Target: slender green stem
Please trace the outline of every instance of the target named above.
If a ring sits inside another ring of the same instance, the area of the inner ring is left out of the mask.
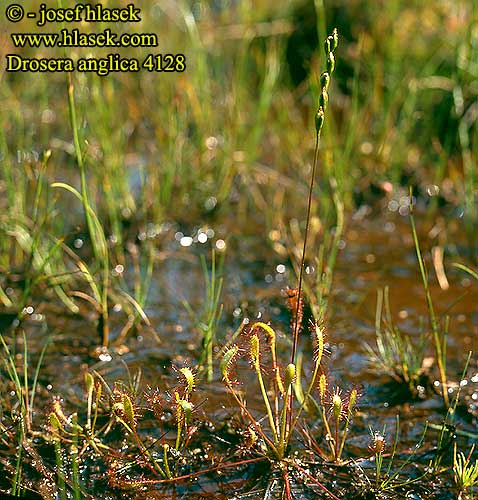
[[[81,491],[79,479],[80,479],[79,473],[78,452],[78,431],[79,433],[76,417],[74,414],[72,421],[73,426],[74,430],[73,442],[71,447],[72,467],[73,491],[73,496],[74,500],[81,500]]]
[[[308,198],[306,223],[300,268],[299,272],[298,289],[298,295],[295,316],[296,320],[294,324],[293,343],[290,361],[292,363],[296,362],[296,356],[298,341],[298,336],[300,327],[298,319],[303,281],[303,276],[305,265],[306,250],[310,224],[311,211],[314,185],[317,167],[321,133],[319,129],[316,135],[316,141],[314,155],[314,159],[310,182]]]
[[[276,447],[276,444],[274,443],[266,436],[261,427],[242,401],[240,399],[237,395],[229,379],[225,378],[225,382],[229,390],[237,403],[241,409],[247,416],[249,420],[255,429],[268,445],[272,452],[279,456],[279,452]]]
[[[15,473],[13,479],[12,491],[12,495],[15,496],[21,492],[22,461],[23,442],[24,436],[23,424],[24,423],[20,422],[17,432],[18,454],[15,469]]]
[[[182,409],[178,402],[177,404],[177,417],[176,415],[177,423],[177,431],[175,446],[175,448],[178,452],[180,448],[182,430],[183,418],[184,411]]]
[[[94,412],[93,421],[91,425],[91,432],[94,436],[94,432],[98,415],[99,404],[100,402],[101,392],[97,389],[95,396],[95,405]]]
[[[293,431],[293,430],[297,424],[301,414],[305,407],[313,389],[314,388],[320,366],[320,362],[315,364],[314,371],[306,392],[304,396],[303,400],[295,416],[292,424],[289,431],[289,439]]]
[[[166,476],[169,480],[172,476],[169,465],[168,453],[169,449],[169,445],[168,444],[164,444],[163,447],[163,459],[165,470]]]
[[[266,409],[270,425],[274,440],[277,445],[278,442],[278,437],[277,430],[275,427],[275,422],[271,407],[265,387],[260,367],[258,362],[254,364],[262,396]]]
[[[75,153],[80,173],[81,191],[85,217],[90,238],[91,238],[93,250],[96,258],[100,257],[97,252],[97,247],[95,243],[95,232],[89,211],[90,204],[89,200],[85,166],[80,142],[75,100],[74,93],[74,87],[71,73],[67,73],[67,87],[70,121],[72,129]]]
[[[154,473],[158,472],[163,478],[167,478],[167,474],[163,470],[154,458],[149,451],[147,447],[145,447],[138,435],[135,429],[131,428],[122,418],[117,417],[117,419],[125,428],[128,432],[134,436],[136,443],[141,454],[142,455],[148,458],[150,462],[155,466],[153,468],[147,460],[146,464],[150,469]]]
[[[382,452],[380,452],[376,455],[375,459],[376,463],[376,489],[379,489],[381,473],[382,466],[383,460],[383,456]]]
[[[94,221],[92,215],[94,211],[89,199],[86,171],[81,145],[80,136],[74,90],[73,78],[71,73],[67,72],[66,77],[70,123],[72,131],[75,154],[80,173],[81,197],[85,219],[95,259],[102,263],[103,271],[102,291],[100,301],[101,310],[102,342],[103,346],[107,347],[109,342],[108,301],[109,271],[109,258],[107,245],[105,243],[104,231],[98,221]],[[58,6],[62,9],[62,0],[58,0]]]
[[[62,453],[60,441],[59,437],[54,437],[54,448],[55,452],[56,466],[57,470],[56,471],[58,482],[57,489],[59,496],[60,500],[67,500],[66,487],[64,473],[65,470],[62,457]]]
[[[428,282],[428,278],[425,266],[421,252],[413,214],[412,191],[410,187],[410,219],[413,238],[418,262],[424,288],[429,315],[434,341],[438,365],[442,387],[442,395],[446,407],[449,407],[448,386],[447,382],[445,360],[442,343],[445,339],[440,339],[440,335],[429,287]]]
[[[284,398],[284,402],[281,413],[280,420],[280,434],[278,446],[279,454],[282,459],[285,453],[291,434],[290,430],[291,429],[287,430],[287,403],[288,397]],[[290,387],[287,394],[287,397],[291,389]]]
[[[309,231],[311,211],[314,184],[318,161],[321,129],[318,129],[316,136],[316,140],[313,165],[309,190],[306,221],[306,226],[303,245],[299,276],[297,300],[293,337],[293,342],[290,362],[296,364],[296,359],[299,330],[299,313],[303,280],[303,276],[305,264],[306,249]],[[290,391],[287,397],[288,417],[289,428],[292,429],[293,407],[293,391]]]
[[[338,462],[339,456],[339,425],[340,417],[336,417],[338,418],[335,418],[335,427],[334,446],[334,460]]]
[[[394,438],[394,442],[391,456],[388,465],[386,476],[389,476],[390,474],[394,459],[396,454],[399,437],[399,416],[397,413],[396,418],[395,433]]]
[[[316,113],[315,120],[316,136],[313,165],[310,180],[307,207],[306,224],[299,275],[293,339],[293,343],[290,363],[296,364],[296,358],[298,343],[298,337],[300,328],[299,319],[299,313],[301,302],[301,297],[303,282],[307,244],[310,226],[312,202],[316,173],[318,165],[318,160],[321,136],[325,119],[325,115],[329,99],[328,92],[331,76],[335,69],[335,58],[334,53],[338,44],[338,34],[336,29],[334,29],[331,36],[327,37],[324,44],[326,60],[326,70],[320,75],[320,92],[318,101],[319,105]],[[288,411],[288,420],[289,428],[292,428],[293,408],[293,391],[291,391],[287,401]]]
[[[351,419],[353,410],[349,409],[347,417],[345,422],[345,426],[342,435],[342,437],[338,454],[338,455],[339,460],[342,455],[346,440],[347,436],[349,430],[350,420]]]
[[[24,348],[23,353],[23,369],[24,385],[23,389],[24,399],[24,405],[23,409],[25,420],[27,433],[31,432],[31,422],[30,415],[33,413],[30,411],[29,394],[28,369],[28,356],[27,341],[25,331],[23,331],[23,344]]]
[[[30,423],[33,418],[33,414],[34,402],[37,388],[38,378],[40,370],[46,350],[50,341],[50,335],[45,342],[45,343],[40,354],[34,375],[31,392],[31,396],[29,410],[29,417]],[[24,340],[26,343],[26,338]]]
[[[323,424],[325,428],[327,440],[328,441],[330,450],[333,457],[334,451],[334,446],[332,433],[328,421],[325,408],[321,404],[321,416]]]

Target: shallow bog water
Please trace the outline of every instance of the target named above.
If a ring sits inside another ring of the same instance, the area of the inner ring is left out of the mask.
[[[388,285],[393,318],[398,327],[416,342],[421,328],[427,328],[427,308],[408,220],[396,212],[378,218],[364,214],[353,217],[348,221],[337,263],[327,324],[328,370],[333,383],[345,389],[355,386],[360,387],[359,411],[354,421],[345,453],[357,460],[366,455],[370,437],[369,428],[386,431],[388,443],[393,443],[397,414],[400,418],[399,452],[408,453],[421,438],[426,422],[431,424],[423,449],[414,459],[418,467],[425,467],[430,459],[428,453],[436,445],[438,429],[445,415],[440,396],[430,394],[422,399],[410,400],[397,395],[398,388],[387,377],[372,372],[365,345],[374,346],[377,290]],[[168,389],[176,378],[170,366],[197,362],[201,340],[182,302],[186,300],[194,309],[200,309],[204,296],[204,281],[197,254],[206,252],[207,244],[194,243],[187,247],[182,246],[178,228],[173,228],[162,236],[161,247],[164,257],[155,267],[147,312],[155,332],[145,328],[133,333],[100,360],[93,352],[96,337],[93,318],[63,315],[51,305],[39,302],[34,314],[24,324],[34,362],[47,334],[51,334],[54,340],[47,352],[41,373],[36,419],[41,422],[52,396],[62,396],[68,411],[81,411],[84,404],[83,374],[86,369],[97,370],[111,385],[117,379],[128,380],[141,370],[141,388],[149,386]],[[217,228],[214,240],[227,238],[228,248],[224,272],[223,313],[218,331],[219,344],[224,344],[244,319],[270,322],[277,331],[283,359],[287,362],[290,339],[289,316],[282,291],[287,285],[295,287],[296,279],[289,263],[279,258],[255,238],[228,234],[227,227]],[[444,240],[445,267],[450,288],[443,290],[438,283],[429,250],[436,244],[432,225],[423,222],[420,232],[423,252],[428,265],[430,288],[437,316],[449,315],[450,319],[448,342],[448,376],[451,382],[450,397],[454,394],[469,351],[478,348],[478,312],[476,308],[478,284],[462,272],[450,267],[452,262],[464,262]],[[238,412],[222,383],[217,366],[213,383],[200,383],[196,391],[198,439],[213,440],[207,429],[217,436],[217,442],[209,443],[216,450],[234,440],[227,435],[225,423],[232,421],[237,425]],[[183,498],[232,497],[247,485],[254,493],[236,498],[263,498],[274,479],[273,474],[265,484],[261,484],[261,464],[254,464],[217,477],[199,476],[193,483],[173,491],[157,493],[159,498]],[[467,450],[476,432],[475,403],[478,399],[477,362],[472,361],[462,386],[461,409],[458,418],[458,441]],[[117,493],[105,489],[104,468],[95,463],[98,472],[85,471],[86,491],[94,491],[94,497],[115,498]],[[261,418],[264,412],[257,389],[246,391],[253,383],[245,368],[241,372],[248,406]],[[443,498],[454,498],[445,484],[410,498],[438,498],[443,490]],[[112,308],[113,335],[120,331],[125,319],[120,308]],[[302,335],[301,342],[307,371],[312,354],[307,335]],[[313,493],[296,491],[297,498],[313,498]],[[459,234],[449,234],[449,241],[459,241]],[[360,464],[361,469],[374,466],[366,461]],[[310,425],[314,430],[317,418],[310,417]],[[431,340],[426,354],[434,355]],[[333,475],[333,471],[325,470],[315,474]],[[144,499],[145,492],[135,495]]]

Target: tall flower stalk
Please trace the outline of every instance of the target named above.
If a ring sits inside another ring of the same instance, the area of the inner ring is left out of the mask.
[[[312,202],[316,174],[318,166],[318,160],[321,136],[327,110],[329,97],[328,92],[332,74],[335,70],[335,57],[334,53],[338,45],[338,33],[336,27],[330,36],[325,40],[324,47],[326,58],[326,70],[320,75],[320,84],[321,90],[319,96],[318,109],[315,116],[316,137],[313,166],[310,181],[307,208],[306,224],[298,282],[298,294],[295,314],[295,318],[299,318],[299,310],[302,299],[303,277],[304,273],[307,243],[310,225]],[[297,319],[294,324],[293,335],[293,342],[290,361],[291,364],[296,364],[298,339],[300,328],[300,324]],[[288,397],[289,428],[291,426],[293,409],[292,404],[293,395],[292,390]]]

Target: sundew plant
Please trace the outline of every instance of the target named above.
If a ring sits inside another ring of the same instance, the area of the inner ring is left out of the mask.
[[[28,0],[4,3],[0,18],[0,317],[0,494],[29,498],[85,498],[352,499],[470,499],[477,495],[477,295],[478,7],[466,0],[434,2],[347,2],[311,0],[273,1],[108,1],[93,4]]]

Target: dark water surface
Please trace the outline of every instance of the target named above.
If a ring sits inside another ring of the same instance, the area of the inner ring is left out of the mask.
[[[88,322],[83,317],[64,315],[58,305],[42,303],[24,323],[33,364],[47,334],[53,336],[40,375],[40,384],[35,418],[42,424],[53,396],[62,396],[67,413],[84,412],[85,401],[83,375],[86,369],[97,370],[112,387],[117,379],[127,381],[141,370],[140,388],[157,387],[166,391],[176,379],[170,366],[197,363],[201,341],[183,304],[184,299],[199,310],[205,297],[204,280],[197,256],[224,238],[228,245],[224,274],[223,313],[218,331],[219,345],[223,345],[245,318],[269,322],[277,331],[282,358],[287,362],[291,335],[289,325],[290,317],[282,290],[297,283],[291,266],[254,238],[229,235],[226,228],[219,228],[205,244],[183,240],[175,227],[161,235],[161,258],[155,269],[146,312],[156,333],[142,327],[99,358],[94,351],[96,334],[93,315]],[[344,454],[354,460],[347,471],[328,466],[313,473],[327,484],[336,486],[335,493],[347,499],[342,483],[374,467],[372,461],[360,459],[369,456],[370,428],[385,432],[387,445],[392,448],[398,414],[400,431],[397,449],[402,461],[420,440],[427,422],[431,424],[422,447],[404,472],[405,478],[419,475],[429,463],[445,413],[440,396],[429,392],[421,399],[406,398],[386,375],[373,373],[365,345],[375,346],[375,317],[377,289],[388,286],[393,318],[400,330],[417,342],[421,328],[427,328],[427,308],[408,220],[397,212],[378,218],[359,214],[349,220],[339,253],[326,329],[329,355],[327,363],[330,380],[345,390],[355,386],[360,388],[359,410],[353,423]],[[458,246],[446,242],[460,240],[459,230],[441,240],[445,253],[444,263],[450,288],[440,288],[430,256],[431,247],[437,244],[436,227],[424,219],[420,229],[422,248],[428,266],[430,287],[437,316],[450,315],[450,324],[447,351],[451,399],[455,394],[468,353],[478,349],[478,283],[461,271],[451,267],[451,262],[466,262]],[[105,487],[105,465],[93,458],[86,460],[85,489],[97,498],[118,498],[132,494],[140,498],[223,498],[275,498],[281,480],[266,473],[262,463],[226,469],[219,475],[203,475],[188,483],[167,491],[118,493]],[[198,384],[195,397],[198,439],[208,442],[197,454],[211,454],[200,463],[206,466],[218,461],[210,456],[224,451],[238,439],[232,428],[240,426],[240,416],[221,381],[217,363],[214,382]],[[457,419],[459,449],[466,451],[474,440],[478,399],[478,368],[473,358],[464,380]],[[445,483],[410,489],[409,498],[456,498],[450,489],[453,474],[449,470],[443,475]],[[260,417],[264,414],[258,389],[246,393],[248,407]],[[111,313],[114,338],[125,324],[123,312],[114,306]],[[312,355],[307,335],[300,340],[307,370]],[[316,498],[318,493],[301,488],[298,478],[294,498]],[[246,392],[250,382],[246,369],[240,371]],[[310,428],[315,429],[317,417],[311,416],[308,420]],[[433,356],[433,345],[430,338],[426,355]],[[144,425],[153,434],[154,421]],[[253,491],[247,495],[237,494],[245,488]],[[450,466],[451,452],[443,464]],[[437,377],[436,367],[432,367],[432,374]],[[402,491],[396,498],[404,498]]]

